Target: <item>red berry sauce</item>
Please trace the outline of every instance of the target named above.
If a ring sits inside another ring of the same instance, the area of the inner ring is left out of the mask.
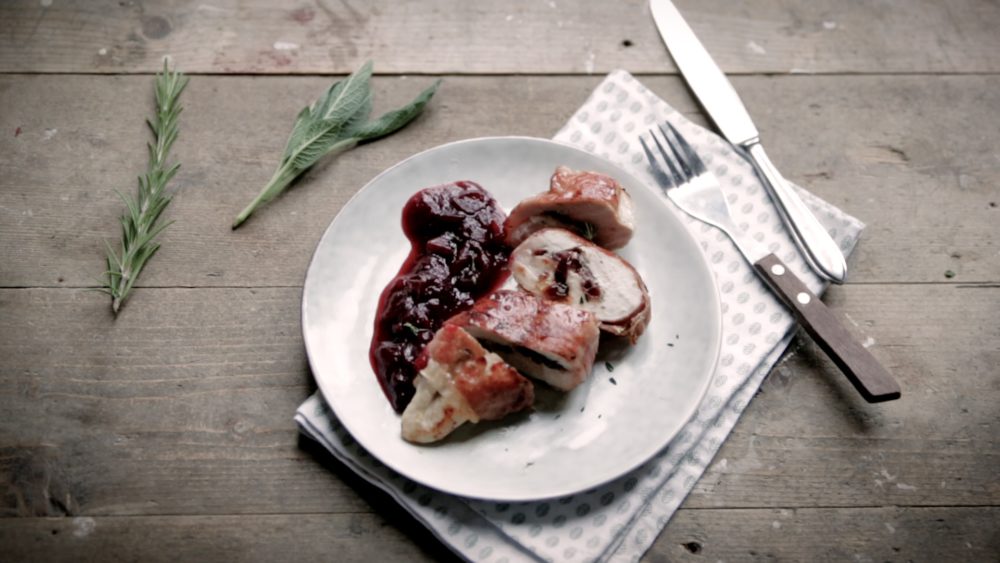
[[[411,242],[411,251],[396,277],[386,286],[380,297],[370,351],[370,361],[385,395],[397,412],[404,410],[414,394],[414,378],[426,359],[420,357],[424,347],[448,318],[471,307],[475,300],[494,290],[506,279],[509,250],[505,243],[504,221],[507,215],[490,194],[475,182],[462,181],[420,190],[404,206],[402,217],[403,232]]]

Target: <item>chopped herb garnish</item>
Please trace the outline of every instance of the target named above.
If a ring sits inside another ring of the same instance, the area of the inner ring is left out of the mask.
[[[402,326],[407,329],[411,331],[414,335],[418,335],[422,329],[408,322],[404,322]]]
[[[583,236],[588,240],[593,240],[596,235],[596,229],[594,225],[589,222],[583,222]]]
[[[614,366],[609,362],[605,362],[605,366],[608,372],[613,372],[614,370]]]
[[[585,298],[582,294],[579,299],[579,304],[581,304],[581,305],[585,303]]]
[[[944,274],[946,278],[950,279],[955,277],[955,272],[951,270],[947,270]]]
[[[674,343],[667,343],[667,346],[670,347],[674,347]]]
[[[617,385],[617,382],[614,377],[610,377],[609,380],[613,385]]]

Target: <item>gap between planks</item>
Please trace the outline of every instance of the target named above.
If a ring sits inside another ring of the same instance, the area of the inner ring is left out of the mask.
[[[796,71],[781,72],[765,71],[754,72],[746,71],[725,72],[728,77],[927,77],[1000,76],[1000,72],[994,71],[843,71],[818,72]],[[474,78],[544,78],[548,77],[569,78],[588,78],[605,76],[613,71],[592,73],[570,72],[551,72],[547,73],[529,72],[521,73],[443,72],[412,71],[414,72],[373,72],[372,77],[451,77]],[[182,68],[175,68],[188,76],[224,78],[229,77],[263,77],[272,78],[327,77],[347,76],[349,72],[338,72],[324,73],[310,71],[299,73],[236,72],[218,72],[186,71]],[[0,71],[0,76],[80,76],[103,77],[138,76],[156,76],[160,71],[110,72],[93,71],[89,72],[73,71],[41,71],[19,70],[17,71]],[[669,72],[629,71],[624,68],[634,77],[682,77],[679,72]]]

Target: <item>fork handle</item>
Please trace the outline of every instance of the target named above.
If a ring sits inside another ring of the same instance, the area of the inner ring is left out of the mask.
[[[844,326],[828,307],[774,254],[770,254],[754,263],[754,268],[792,312],[806,331],[843,372],[867,402],[874,403],[898,399],[901,395],[900,386],[874,357]]]

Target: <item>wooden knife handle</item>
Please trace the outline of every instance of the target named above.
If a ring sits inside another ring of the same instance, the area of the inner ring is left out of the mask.
[[[770,254],[755,263],[754,267],[758,273],[793,312],[798,320],[814,340],[837,365],[866,400],[872,403],[898,399],[901,395],[900,386],[871,354],[847,330],[829,308],[814,294],[805,285],[776,255]]]

